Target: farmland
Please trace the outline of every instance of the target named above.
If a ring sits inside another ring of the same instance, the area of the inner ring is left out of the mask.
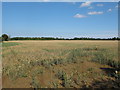
[[[119,81],[120,77],[120,73],[118,69],[120,67],[120,63],[118,60],[118,41],[95,41],[97,40],[91,41],[77,40],[71,41],[73,40],[67,41],[62,40],[46,41],[35,41],[29,40],[31,41],[13,41],[3,42],[2,51],[2,61],[3,65],[2,74],[3,74],[2,79],[3,88],[87,88],[91,87],[96,88],[105,87],[112,88],[116,88],[120,87]]]

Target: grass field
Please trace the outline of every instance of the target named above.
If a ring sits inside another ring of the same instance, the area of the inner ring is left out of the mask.
[[[3,88],[69,88],[67,87],[75,88],[79,88],[92,87],[96,88],[105,87],[120,87],[119,81],[120,79],[120,74],[119,70],[120,66],[120,62],[118,60],[118,41],[68,41],[64,41],[60,40],[62,41],[14,41],[4,42],[2,46],[2,52],[3,74],[2,78],[3,80]]]

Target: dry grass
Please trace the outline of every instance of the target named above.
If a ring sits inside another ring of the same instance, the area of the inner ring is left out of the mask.
[[[36,88],[50,88],[54,87],[57,88],[63,87],[61,88],[68,87],[75,87],[77,88],[85,86],[86,87],[90,87],[94,81],[99,80],[111,80],[115,81],[117,79],[116,78],[109,75],[103,70],[100,68],[118,68],[118,42],[116,41],[77,41],[79,40],[73,41],[62,41],[55,40],[57,41],[14,41],[4,42],[7,43],[18,43],[18,44],[11,46],[3,47],[3,53],[2,51],[3,60],[2,58],[3,64],[3,87],[10,88],[10,87],[15,88],[31,88],[29,87]],[[112,74],[114,73],[113,71]]]

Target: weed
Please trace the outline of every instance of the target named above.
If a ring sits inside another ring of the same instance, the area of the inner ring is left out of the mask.
[[[120,63],[115,60],[114,59],[115,56],[112,54],[108,52],[103,52],[105,53],[101,52],[96,52],[98,53],[94,53],[94,58],[93,56],[92,61],[97,62],[101,64],[105,64],[110,66],[113,67],[118,68],[120,65],[119,66]]]
[[[44,72],[43,68],[37,67],[39,68],[37,68],[32,72],[33,76],[35,76],[39,74],[43,74]]]
[[[51,64],[50,66],[50,61],[48,60],[42,60],[41,62],[41,66],[42,65],[47,68],[50,68]]]
[[[52,83],[54,87],[54,88],[58,88],[58,85],[60,85],[56,82],[52,82]]]
[[[31,84],[33,87],[34,88],[41,88],[41,86],[37,79],[34,77],[32,77],[32,81]]]
[[[59,72],[55,75],[61,80],[62,80],[62,85],[65,87],[70,87],[72,82],[72,78],[73,74],[69,75],[71,76],[67,75],[64,71],[57,71]]]
[[[87,71],[92,72],[94,69],[95,68],[88,68]]]

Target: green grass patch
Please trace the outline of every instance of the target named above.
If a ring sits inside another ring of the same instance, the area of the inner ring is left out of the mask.
[[[6,47],[19,45],[21,43],[11,42],[3,42],[2,45],[2,47]]]

